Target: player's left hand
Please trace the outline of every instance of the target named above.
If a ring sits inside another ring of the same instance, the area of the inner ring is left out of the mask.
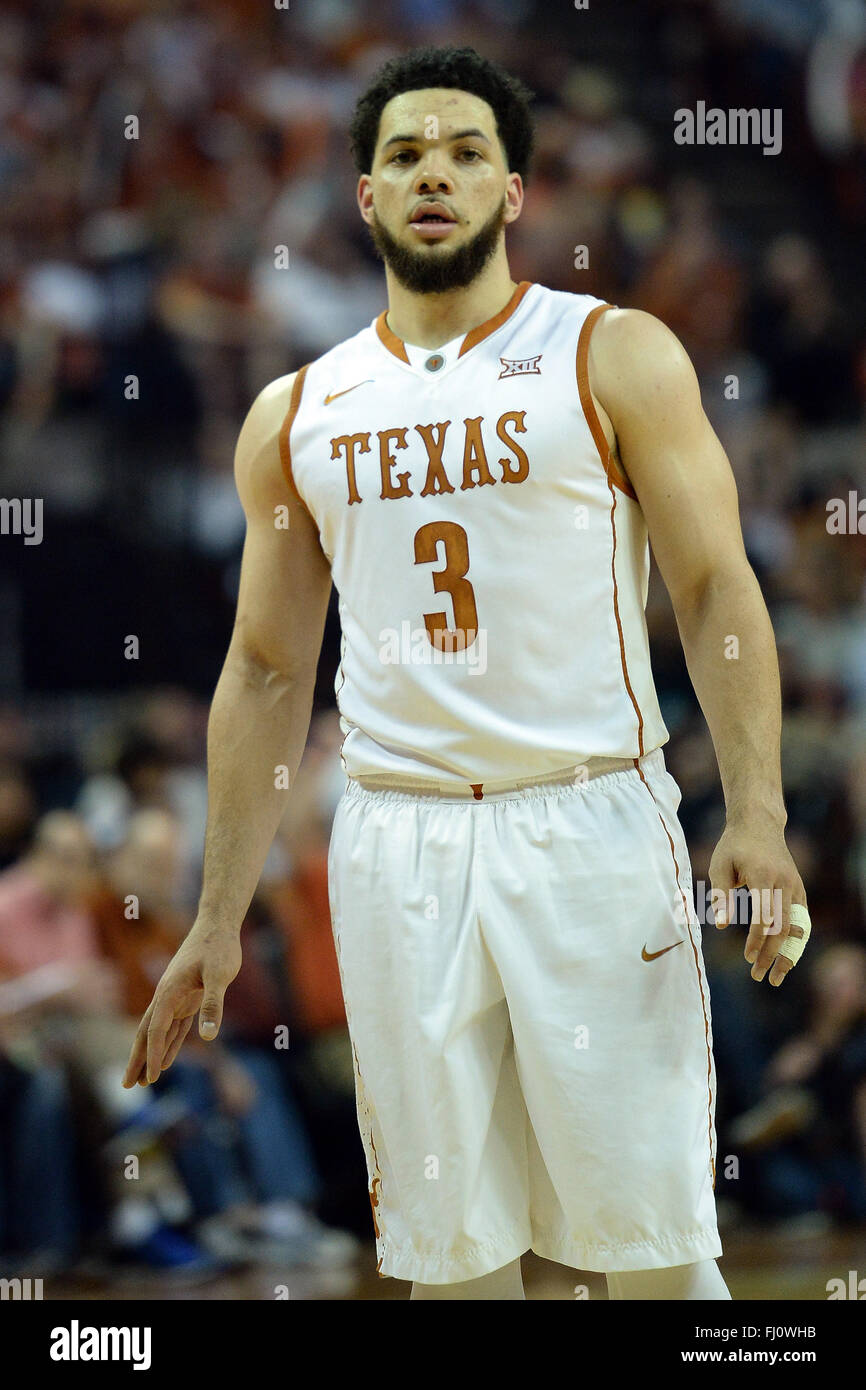
[[[743,885],[750,891],[752,906],[752,919],[743,955],[752,965],[751,976],[761,982],[769,971],[769,982],[777,987],[795,963],[777,953],[789,934],[802,935],[802,928],[790,924],[791,902],[807,906],[804,884],[785,842],[783,828],[760,818],[754,818],[729,821],[714,851],[709,867],[709,876],[713,891],[723,893],[727,908],[730,891]],[[721,929],[728,925],[728,913],[725,907],[721,918],[716,908],[716,924]]]

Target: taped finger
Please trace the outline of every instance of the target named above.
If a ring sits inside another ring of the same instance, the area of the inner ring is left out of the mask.
[[[797,963],[801,957],[811,934],[811,921],[808,911],[804,905],[795,903],[791,905],[790,916],[790,932],[780,947],[777,955],[784,956],[793,965]]]

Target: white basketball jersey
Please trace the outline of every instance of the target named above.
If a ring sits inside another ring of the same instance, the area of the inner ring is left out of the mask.
[[[591,398],[586,367],[590,331],[607,304],[591,296],[559,292],[524,280],[500,314],[435,351],[411,346],[393,335],[383,313],[366,328],[299,370],[280,440],[284,472],[316,523],[339,597],[343,649],[335,687],[344,737],[341,758],[350,777],[387,774],[471,785],[546,776],[598,756],[638,758],[668,740],[652,677],[645,617],[650,552],[645,521],[632,487],[614,466]]]

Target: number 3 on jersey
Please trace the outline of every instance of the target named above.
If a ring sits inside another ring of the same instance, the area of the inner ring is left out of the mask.
[[[443,651],[463,651],[475,641],[478,629],[477,611],[473,587],[466,577],[469,566],[468,541],[465,530],[457,523],[441,521],[426,524],[417,531],[414,538],[415,564],[432,564],[438,559],[437,542],[443,542],[445,557],[445,568],[433,572],[433,584],[435,592],[447,592],[451,595],[454,611],[455,629],[448,629],[446,613],[442,612],[423,615],[428,638],[435,649]]]

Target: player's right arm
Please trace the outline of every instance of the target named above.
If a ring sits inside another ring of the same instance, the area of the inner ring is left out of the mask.
[[[285,806],[286,791],[277,787],[277,768],[287,767],[289,786],[294,780],[309,730],[315,679],[331,586],[330,571],[315,524],[283,475],[278,436],[289,407],[294,374],[271,383],[256,398],[241,428],[235,456],[235,481],[247,521],[235,623],[227,655],[212,700],[207,733],[208,809],[202,885],[196,920],[163,975],[139,1027],[122,1084],[152,1083],[174,1059],[198,1011],[200,1036],[212,1040],[220,1028],[224,993],[241,966],[240,930]]]

